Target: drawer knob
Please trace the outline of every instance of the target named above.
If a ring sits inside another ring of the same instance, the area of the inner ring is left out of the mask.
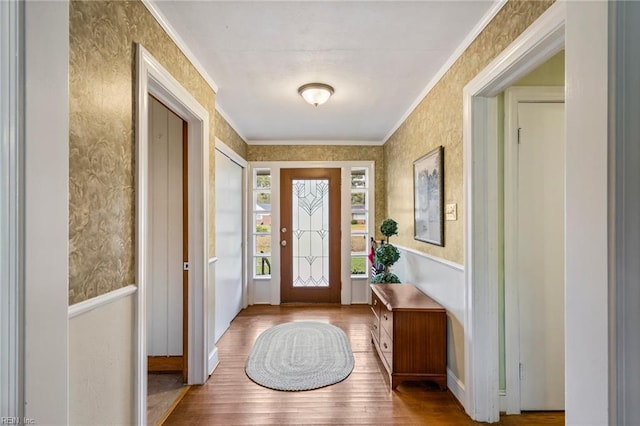
[[[377,304],[377,300],[374,299],[373,304],[375,307]]]

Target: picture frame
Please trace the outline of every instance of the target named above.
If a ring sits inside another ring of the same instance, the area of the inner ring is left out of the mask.
[[[414,189],[414,239],[420,241],[439,246],[444,246],[444,147],[439,146],[418,159],[413,163]]]

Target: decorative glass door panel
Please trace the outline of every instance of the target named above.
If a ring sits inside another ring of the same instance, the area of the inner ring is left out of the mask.
[[[340,169],[282,169],[281,174],[281,266],[282,270],[281,297],[282,302],[340,302]]]
[[[293,287],[327,287],[329,283],[329,248],[328,244],[329,234],[329,182],[326,178],[318,180],[292,180],[292,205],[293,283]]]

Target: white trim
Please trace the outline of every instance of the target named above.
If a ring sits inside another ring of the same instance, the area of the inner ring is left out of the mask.
[[[616,77],[609,73],[609,61],[615,57],[610,49],[611,25],[609,21],[609,2],[568,2],[566,29],[566,100],[565,107],[566,129],[565,164],[565,412],[565,422],[569,425],[601,425],[609,423],[609,414],[613,408],[609,404],[609,342],[610,330],[608,280],[608,252],[611,247],[608,240],[607,225],[612,218],[608,216],[608,130],[614,125],[609,120],[609,107],[613,105],[609,95],[611,91],[609,84]],[[632,56],[623,58],[633,62],[638,60]],[[638,199],[636,182],[634,196]],[[637,126],[638,116],[632,119]],[[637,265],[637,252],[633,262]],[[637,80],[637,71],[632,77]]]
[[[205,68],[197,58],[195,54],[191,51],[186,43],[169,22],[162,12],[158,9],[153,0],[142,0],[142,2],[158,23],[171,39],[177,46],[214,91],[216,94],[219,88],[211,76],[207,72]]]
[[[427,259],[431,260],[458,271],[464,272],[464,265],[459,264],[436,256],[403,246],[395,244],[394,245],[398,248],[405,251]]]
[[[114,302],[135,293],[138,288],[132,284],[127,286],[93,298],[69,306],[68,311],[68,318],[70,319]]]
[[[519,293],[516,279],[518,268],[517,258],[518,200],[518,119],[517,111],[518,103],[525,102],[564,102],[564,86],[548,87],[533,86],[529,87],[513,87],[506,90],[504,100],[505,127],[504,138],[504,245],[505,343],[505,360],[506,388],[510,390],[505,399],[505,410],[507,414],[520,414],[520,374],[519,370],[520,358],[520,336]]]
[[[218,260],[218,258],[216,257],[211,257],[210,259],[209,257],[208,264],[210,265],[217,262]]]
[[[497,0],[465,38],[448,59],[441,67],[418,96],[383,139],[382,145],[395,133],[422,101],[436,85],[476,38],[506,4],[508,0]]]
[[[209,353],[207,367],[208,376],[210,376],[217,367],[219,364],[219,351],[217,347],[216,347]]]
[[[451,369],[447,368],[446,370],[447,374],[447,387],[460,403],[463,404],[466,399],[465,390],[465,386],[463,382],[455,375]]]
[[[146,298],[148,251],[151,237],[148,232],[149,215],[148,200],[149,189],[148,176],[148,94],[152,94],[188,123],[189,205],[189,246],[190,260],[189,276],[188,347],[188,384],[201,384],[207,379],[208,341],[207,329],[208,271],[208,241],[209,123],[209,114],[177,80],[141,45],[137,45],[136,143],[137,147],[136,165],[137,257],[138,261],[137,274],[138,287],[136,308],[136,402],[136,424],[146,424],[146,387],[147,365],[146,338]]]
[[[567,5],[563,2],[556,2],[516,39],[463,89],[463,98],[464,202],[466,210],[464,237],[465,245],[465,275],[466,311],[464,324],[465,330],[465,375],[467,386],[465,410],[474,420],[492,422],[499,420],[497,302],[498,298],[497,283],[497,211],[495,199],[497,195],[497,104],[495,95],[532,70],[562,49],[564,42],[564,25]]]
[[[325,146],[380,146],[384,145],[385,140],[380,141],[368,140],[301,140],[294,139],[290,140],[247,140],[247,145],[273,146],[271,145],[280,146],[282,145],[287,146],[295,145],[318,146],[316,145]]]
[[[240,131],[237,125],[234,120],[230,118],[230,117],[223,108],[219,104],[217,99],[216,98],[216,103],[215,110],[224,118],[227,123],[246,144],[247,139],[241,131]]]
[[[24,257],[23,209],[22,204],[24,193],[24,159],[23,97],[24,93],[23,68],[21,61],[24,57],[22,29],[24,24],[23,3],[14,1],[1,1],[0,9],[0,91],[3,95],[0,101],[0,193],[0,389],[0,413],[4,416],[18,418],[23,417],[23,398],[24,372],[22,363],[24,299],[23,295],[24,279],[22,264]]]
[[[68,322],[69,284],[69,1],[50,2],[24,1],[24,56],[24,200],[24,334],[24,416],[49,424],[69,424],[69,333]]]
[[[507,414],[507,394],[506,390],[500,390],[499,393],[499,409],[502,414],[503,412]]]
[[[234,162],[244,169],[248,168],[248,162],[242,157],[221,140],[216,136],[215,139],[215,148]]]

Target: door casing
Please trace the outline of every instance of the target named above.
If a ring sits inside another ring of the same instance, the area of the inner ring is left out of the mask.
[[[152,95],[180,116],[188,124],[189,198],[189,266],[188,365],[188,384],[201,384],[207,379],[207,317],[208,247],[209,143],[209,112],[142,46],[137,44],[136,143],[136,240],[138,244],[136,256],[138,260],[136,273],[137,291],[135,318],[136,324],[135,347],[135,423],[146,424],[147,371],[146,346],[146,291],[148,276],[148,250],[150,246],[148,224],[150,219],[148,201],[149,188],[148,127],[148,94]]]

